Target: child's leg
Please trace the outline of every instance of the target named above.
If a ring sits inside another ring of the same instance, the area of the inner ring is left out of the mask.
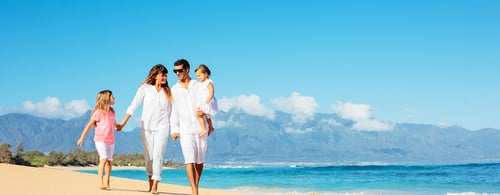
[[[209,126],[209,130],[214,130],[213,124],[211,118],[207,118],[207,121]]]
[[[205,118],[203,117],[198,117],[198,121],[199,121],[201,128],[202,126],[202,131],[197,135],[200,137],[205,136],[203,135],[208,134],[208,130],[207,130],[205,122]]]
[[[105,184],[104,183],[104,173],[105,165],[107,161],[107,159],[103,159],[101,160],[100,161],[98,167],[98,175],[97,173],[98,179],[98,187],[99,189],[103,189],[103,190],[107,188]]]
[[[104,180],[103,181],[104,177],[105,165],[108,159],[107,152],[107,148],[105,143],[103,142],[95,142],[96,149],[99,155],[99,159],[100,159],[98,167],[98,175],[97,173],[98,181],[98,188],[101,189],[106,189],[106,186]]]
[[[211,118],[208,118],[207,116],[207,121],[209,126],[208,131],[209,129],[208,135],[210,135],[214,130],[214,129]]]
[[[112,164],[110,163],[113,163],[109,160],[107,160],[106,163],[105,167],[106,171],[106,188],[109,188],[110,186],[110,177],[112,169]]]

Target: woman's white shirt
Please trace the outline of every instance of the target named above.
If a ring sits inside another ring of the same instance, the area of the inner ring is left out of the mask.
[[[168,129],[170,126],[170,118],[172,107],[166,96],[164,90],[157,91],[155,85],[146,84],[142,84],[137,91],[135,96],[133,100],[129,106],[126,113],[132,116],[142,102],[143,106],[141,120],[141,124],[143,128],[149,130],[153,130]]]

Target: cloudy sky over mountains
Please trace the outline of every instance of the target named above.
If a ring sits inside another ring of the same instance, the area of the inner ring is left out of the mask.
[[[326,1],[322,0],[302,1],[218,1],[214,2],[164,1],[135,2],[131,1],[0,1],[0,79],[2,95],[0,103],[0,114],[19,112],[54,118],[70,118],[79,116],[93,107],[97,92],[108,88],[115,93],[118,118],[122,117],[136,90],[154,64],[162,63],[169,69],[168,84],[173,85],[177,80],[171,69],[175,60],[186,57],[191,63],[192,69],[203,63],[211,68],[217,97],[223,110],[236,109],[254,115],[272,118],[276,110],[291,113],[295,122],[300,124],[312,119],[315,113],[335,113],[341,117],[355,121],[353,129],[382,131],[390,130],[395,123],[433,124],[443,126],[457,125],[473,130],[490,127],[500,129],[500,93],[498,89],[500,66],[500,35],[500,2],[494,1],[377,1]]]

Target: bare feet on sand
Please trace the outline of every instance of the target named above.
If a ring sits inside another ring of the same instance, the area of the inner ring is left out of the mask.
[[[147,192],[151,192],[153,184],[153,180],[150,178],[153,176],[148,176],[149,178],[149,188]]]
[[[158,194],[157,187],[158,189],[158,181],[154,180],[153,183],[151,191],[151,194]]]
[[[213,133],[215,129],[211,126],[210,127],[208,132],[208,136],[209,136]]]
[[[98,186],[98,189],[102,190],[106,190],[109,188],[103,184],[102,184]]]

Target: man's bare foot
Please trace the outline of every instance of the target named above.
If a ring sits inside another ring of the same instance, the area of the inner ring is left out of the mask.
[[[203,130],[197,135],[200,137],[201,137],[209,133],[207,130]]]

